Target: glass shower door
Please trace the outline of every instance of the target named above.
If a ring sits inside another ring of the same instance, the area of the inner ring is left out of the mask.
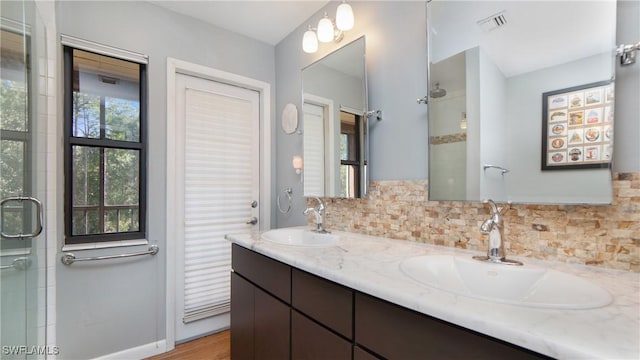
[[[46,260],[45,241],[42,229],[42,203],[37,199],[44,194],[44,171],[38,171],[38,165],[43,165],[45,137],[42,124],[38,124],[39,115],[38,96],[43,93],[42,85],[38,84],[38,53],[35,46],[40,40],[35,33],[42,27],[31,22],[35,17],[35,7],[33,2],[10,2],[2,1],[0,15],[0,130],[0,337],[0,359],[31,359],[44,358],[47,353],[45,333],[46,325]]]

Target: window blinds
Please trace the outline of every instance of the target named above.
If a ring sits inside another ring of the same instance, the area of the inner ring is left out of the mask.
[[[184,241],[185,245],[184,272],[184,313],[183,322],[187,323],[229,311],[230,307],[230,282],[231,244],[223,238],[225,234],[247,231],[246,221],[251,217],[252,171],[250,160],[252,155],[251,130],[252,104],[246,100],[188,88],[185,96],[186,104],[185,145],[185,180]]]

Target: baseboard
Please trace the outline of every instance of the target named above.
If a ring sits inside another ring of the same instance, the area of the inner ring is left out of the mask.
[[[94,360],[111,360],[134,359],[142,359],[163,353],[167,351],[166,340],[164,339],[159,341],[158,341],[132,348],[117,352],[101,356],[93,359]]]

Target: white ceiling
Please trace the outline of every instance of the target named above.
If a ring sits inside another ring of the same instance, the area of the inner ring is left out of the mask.
[[[430,6],[431,62],[438,62],[462,51],[479,45],[506,77],[512,76],[612,51],[615,43],[616,2],[611,0],[601,1],[505,1],[433,1]],[[476,24],[479,20],[496,14],[503,11],[507,21],[507,25],[486,33]],[[446,89],[464,86],[464,81],[453,85],[447,81],[433,77],[432,81],[439,81]],[[452,72],[448,69],[445,74]]]
[[[330,1],[300,0],[295,1],[287,0],[256,0],[252,1],[240,0],[231,1],[205,0],[194,1],[188,0],[149,0],[154,4],[178,13],[192,17],[231,31],[274,45],[278,43],[315,13]]]

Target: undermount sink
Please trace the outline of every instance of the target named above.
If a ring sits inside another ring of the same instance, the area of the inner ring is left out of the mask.
[[[400,266],[402,272],[411,278],[426,285],[459,295],[490,301],[530,307],[562,309],[590,309],[608,305],[613,299],[609,292],[595,284],[580,277],[554,270],[527,265],[521,266],[512,266],[478,261],[468,257],[448,255],[426,255],[410,258],[402,262]]]
[[[262,234],[261,237],[264,240],[280,244],[298,246],[307,246],[312,247],[329,246],[335,244],[338,240],[340,236],[330,233],[319,233],[306,229],[291,229],[286,228],[282,229],[278,229],[270,230]]]

